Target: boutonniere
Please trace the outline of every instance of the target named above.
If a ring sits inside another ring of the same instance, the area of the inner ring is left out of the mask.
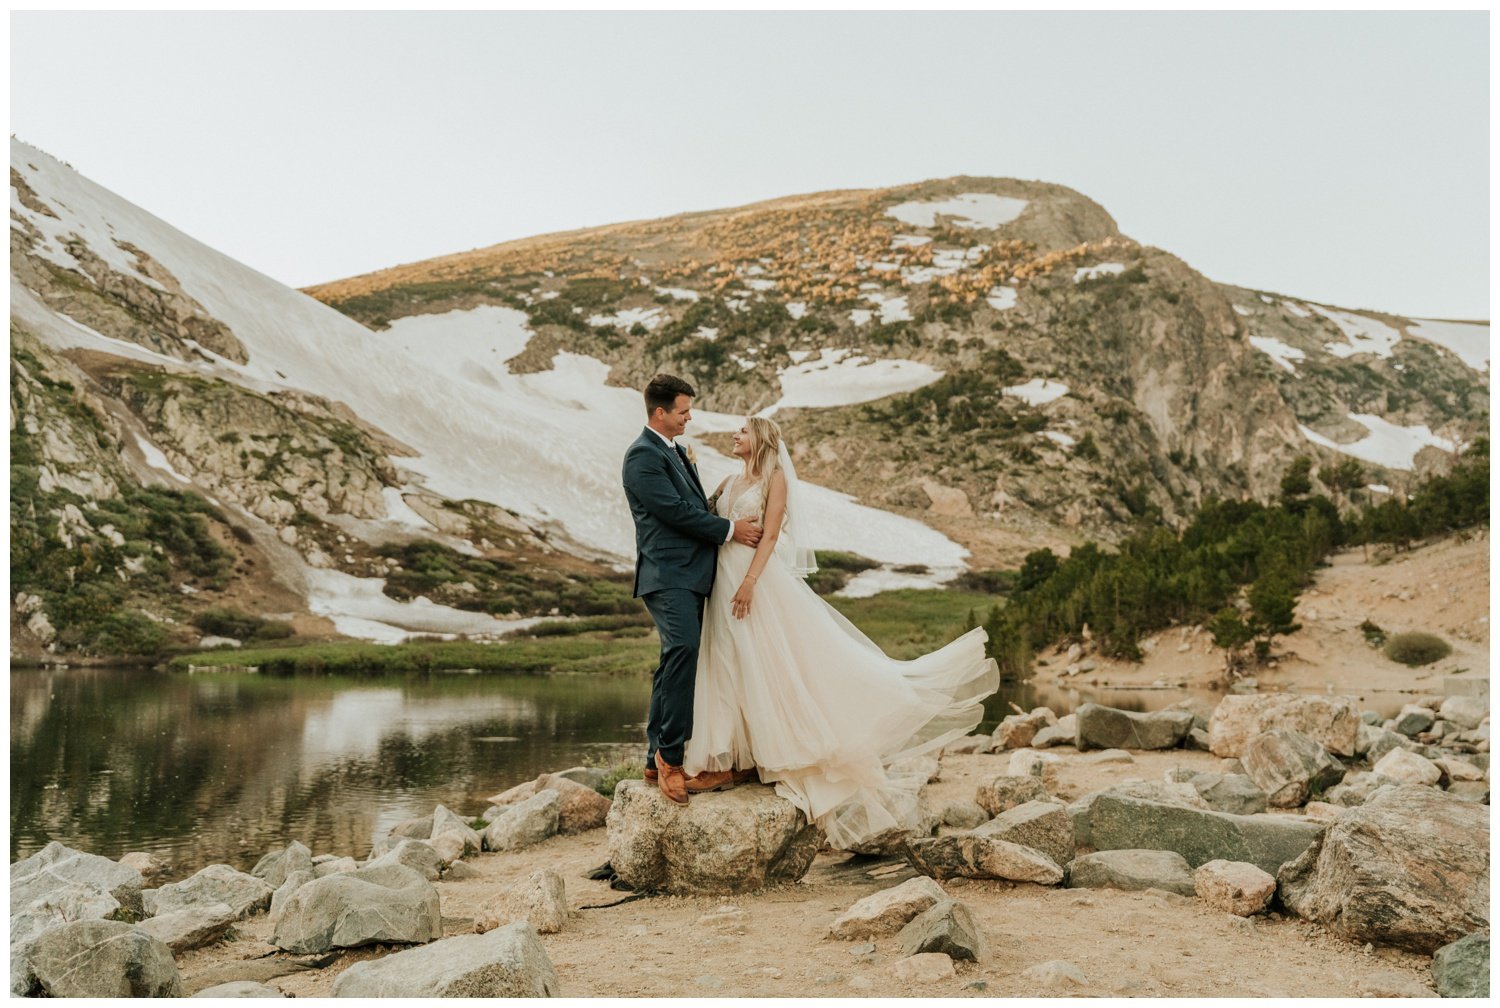
[[[696,454],[692,445],[685,443],[684,447],[688,462],[696,467]]]

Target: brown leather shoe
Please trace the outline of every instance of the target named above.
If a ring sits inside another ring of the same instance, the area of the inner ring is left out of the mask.
[[[732,771],[706,771],[686,780],[686,788],[689,793],[699,793],[728,790],[735,786]]]
[[[658,751],[655,757],[658,773],[658,786],[662,793],[670,800],[679,805],[688,805],[688,793],[686,777],[681,766],[672,766],[666,763]]]
[[[733,780],[735,784],[751,783],[759,783],[759,776],[757,768],[752,767],[747,769],[737,769],[732,772],[733,776]]]
[[[647,783],[654,784],[658,782],[658,772],[653,768],[648,768],[643,771],[643,778]]]

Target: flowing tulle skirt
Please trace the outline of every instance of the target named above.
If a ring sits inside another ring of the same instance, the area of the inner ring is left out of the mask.
[[[999,685],[996,663],[984,656],[985,631],[976,628],[938,650],[910,661],[893,660],[774,557],[759,578],[748,617],[735,619],[729,605],[753,558],[753,549],[732,542],[719,549],[715,586],[706,606],[696,683],[693,731],[685,753],[685,772],[758,768],[762,778],[824,830],[834,848],[850,849],[896,829],[909,830],[916,826],[917,793],[926,778],[889,768],[900,761],[932,752],[972,731],[983,717],[982,701]]]

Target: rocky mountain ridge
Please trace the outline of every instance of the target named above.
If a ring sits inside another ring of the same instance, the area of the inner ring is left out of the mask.
[[[656,370],[676,370],[701,386],[696,437],[709,482],[731,471],[726,436],[746,411],[773,412],[816,493],[815,544],[875,558],[857,590],[941,581],[967,566],[1012,565],[1027,549],[1113,535],[1139,517],[1179,518],[1206,496],[1268,495],[1289,459],[1369,430],[1376,456],[1415,468],[1442,463],[1439,447],[1392,456],[1387,443],[1458,442],[1484,428],[1488,351],[1474,351],[1472,326],[1353,313],[1212,283],[1170,254],[1129,241],[1100,206],[1058,185],[964,177],[884,190],[826,193],[509,243],[312,288],[336,312],[197,243],[34,148],[12,141],[12,477],[16,638],[25,649],[73,652],[122,638],[190,640],[195,612],[228,605],[282,618],[301,631],[393,640],[414,632],[492,634],[547,613],[626,611],[629,526],[618,503],[618,455],[641,420],[637,388]],[[1370,477],[1395,485],[1404,470],[1370,467]]]

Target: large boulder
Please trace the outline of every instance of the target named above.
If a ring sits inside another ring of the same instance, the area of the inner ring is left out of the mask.
[[[239,920],[269,906],[274,890],[266,881],[223,864],[214,864],[205,867],[187,879],[143,892],[147,913],[154,916],[200,907],[227,904]]]
[[[1063,870],[1052,858],[1042,852],[976,831],[908,841],[903,849],[907,860],[919,873],[938,879],[960,877],[1032,882],[1053,886],[1063,880]]]
[[[72,885],[106,894],[113,898],[125,912],[139,915],[143,912],[142,877],[135,869],[103,857],[72,849],[57,841],[52,841],[37,853],[11,865],[10,874],[11,908],[15,909],[46,897],[55,890]]]
[[[1338,783],[1345,775],[1345,767],[1308,735],[1285,729],[1273,729],[1254,736],[1245,745],[1240,758],[1246,774],[1257,787],[1266,792],[1268,804],[1273,807],[1292,808],[1302,805]]]
[[[1040,777],[1029,775],[1021,776],[1002,775],[976,787],[975,801],[983,810],[993,816],[1024,803],[1036,800],[1046,800],[1049,795]]]
[[[310,848],[295,840],[289,843],[285,849],[271,852],[262,857],[251,870],[250,874],[265,881],[274,890],[280,888],[290,874],[297,871],[311,871],[314,867]]]
[[[269,918],[273,923],[278,920],[292,894],[302,886],[314,880],[317,876],[314,871],[300,870],[291,874],[273,894],[269,909]]]
[[[975,829],[975,834],[994,837],[1037,850],[1047,855],[1059,866],[1064,866],[1073,859],[1076,847],[1072,820],[1067,806],[1056,800],[1028,802],[1005,811]]]
[[[561,997],[558,977],[534,929],[526,923],[517,923],[476,935],[461,935],[350,966],[334,982],[332,992],[335,997],[364,998]]]
[[[1429,707],[1419,704],[1405,704],[1393,720],[1392,730],[1410,738],[1428,731],[1433,727],[1436,719],[1435,712]]]
[[[1194,716],[1188,711],[1157,711],[1148,713],[1132,712],[1086,702],[1076,710],[1076,745],[1079,750],[1116,748],[1140,750],[1168,749],[1180,746],[1193,726]]]
[[[10,919],[11,995],[26,996],[35,989],[36,979],[30,967],[30,956],[36,939],[46,932],[71,921],[113,918],[121,911],[120,903],[111,895],[91,885],[68,883],[51,888],[45,895],[24,904],[13,903]]]
[[[71,922],[45,932],[33,943],[31,966],[43,991],[53,998],[182,997],[180,976],[171,949],[135,925],[117,921],[86,920]]]
[[[1489,994],[1489,934],[1475,932],[1438,949],[1434,954],[1431,970],[1437,992],[1443,997],[1487,998]]]
[[[557,834],[559,828],[560,800],[557,790],[545,790],[505,808],[489,824],[483,833],[484,849],[490,851],[509,851],[532,845]]]
[[[226,903],[193,907],[145,919],[139,926],[154,938],[165,944],[175,953],[196,949],[215,941],[225,935],[237,918],[233,910]]]
[[[1249,862],[1272,874],[1284,863],[1298,857],[1322,835],[1324,825],[1292,817],[1267,814],[1241,816],[1138,798],[1114,792],[1106,792],[1095,797],[1089,811],[1089,834],[1096,850],[1125,849],[1152,849],[1177,851],[1194,867],[1216,859]]]
[[[272,943],[288,952],[310,953],[377,943],[426,943],[442,935],[439,895],[433,885],[413,870],[400,865],[365,868],[353,873],[333,875],[304,884],[292,894],[275,924]]]
[[[530,923],[539,933],[555,933],[562,930],[568,918],[568,908],[564,881],[556,872],[543,869],[517,879],[484,904],[477,918],[477,929],[487,931],[506,924],[521,922]]]
[[[1100,851],[1078,857],[1068,866],[1066,884],[1069,888],[1109,888],[1125,890],[1159,889],[1187,896],[1195,895],[1193,874],[1187,862],[1181,855],[1171,851],[1138,849]]]
[[[1487,809],[1419,785],[1401,785],[1376,793],[1365,804],[1341,815],[1323,837],[1277,873],[1281,901],[1297,915],[1322,924],[1352,941],[1391,945],[1427,954],[1464,935],[1488,927],[1489,835]]]
[[[924,911],[907,924],[900,933],[903,955],[910,956],[926,953],[944,953],[954,960],[985,962],[990,958],[990,952],[982,931],[965,905],[952,900],[944,900]]]
[[[1349,757],[1356,754],[1361,718],[1355,702],[1349,698],[1276,693],[1271,694],[1227,695],[1221,700],[1209,722],[1210,751],[1221,757],[1240,757],[1247,741],[1262,732],[1275,729],[1293,730],[1309,736],[1334,755]]]
[[[829,933],[832,937],[845,940],[855,940],[894,933],[900,930],[914,917],[948,898],[944,890],[932,879],[926,876],[917,876],[889,889],[873,894],[858,901],[832,923]]]
[[[805,875],[823,841],[822,831],[808,823],[801,811],[764,785],[743,785],[726,792],[695,795],[688,806],[675,805],[656,788],[640,781],[622,781],[616,791],[607,826],[608,861],[618,876],[638,890],[709,894],[753,891],[767,885],[798,880]]]
[[[997,726],[992,736],[990,751],[995,752],[1018,749],[1031,746],[1036,735],[1041,728],[1045,727],[1045,723],[1026,715],[1013,715],[1006,716]]]
[[[1083,795],[1068,805],[1069,812],[1073,822],[1075,842],[1080,847],[1097,847],[1092,838],[1091,821],[1093,807],[1098,798],[1106,794],[1122,795],[1191,808],[1208,809],[1209,805],[1199,794],[1193,785],[1185,782],[1129,780],[1113,786]]]
[[[489,799],[494,805],[502,807],[519,803],[548,790],[557,792],[559,804],[559,833],[570,834],[587,831],[604,825],[612,800],[600,794],[594,787],[562,774],[543,774],[534,780],[514,787]]]

